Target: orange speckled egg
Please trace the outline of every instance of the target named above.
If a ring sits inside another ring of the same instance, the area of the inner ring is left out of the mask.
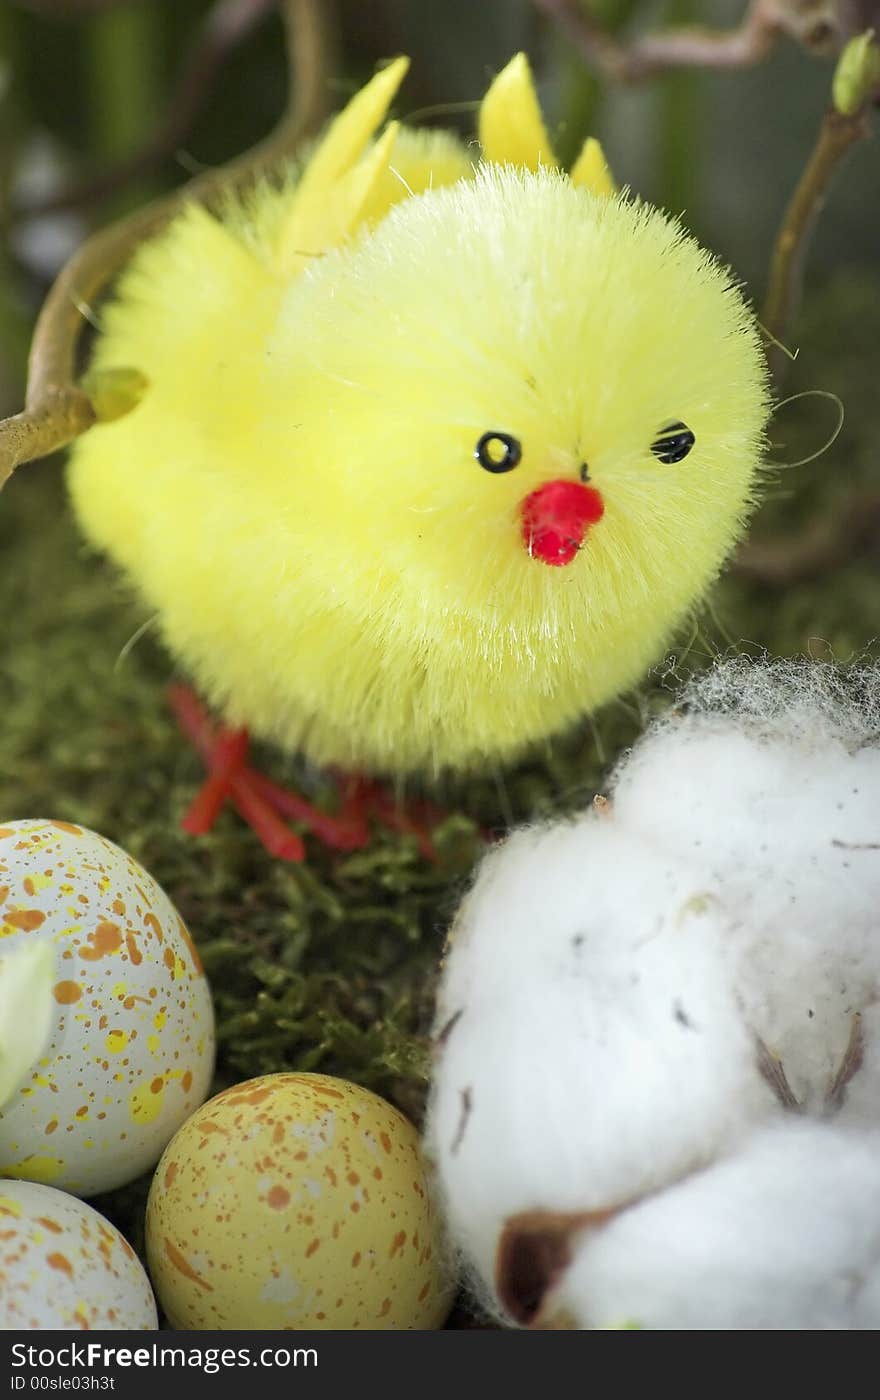
[[[156,1307],[147,1277],[132,1248],[115,1227],[84,1202],[59,1190],[29,1182],[0,1180],[0,1330],[151,1330],[157,1327]]]
[[[105,837],[68,822],[30,819],[0,824],[0,952],[5,954],[32,940],[46,941],[54,952],[53,1023],[49,1044],[0,1114],[0,1175],[40,1181],[84,1196],[124,1185],[154,1164],[173,1133],[206,1097],[213,1069],[215,1023],[208,986],[191,936],[167,896],[143,867]]]
[[[389,1103],[354,1083],[318,1074],[280,1073],[241,1083],[209,1101],[177,1132],[158,1165],[149,1196],[146,1227],[148,1265],[158,1297],[173,1326],[182,1329],[429,1329],[441,1326],[451,1305],[452,1282],[441,1244],[439,1220],[431,1197],[416,1129]]]

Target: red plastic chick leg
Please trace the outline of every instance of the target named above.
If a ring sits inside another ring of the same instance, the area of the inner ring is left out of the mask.
[[[204,834],[212,828],[225,801],[230,800],[270,853],[279,858],[296,862],[304,860],[305,851],[301,838],[286,826],[252,788],[247,764],[248,736],[244,730],[218,730],[212,723],[195,694],[185,686],[173,686],[169,695],[171,705],[180,726],[202,756],[209,770],[209,776],[182,820],[182,827],[194,835]]]
[[[380,784],[362,779],[348,779],[339,815],[331,816],[317,809],[298,794],[280,787],[247,763],[249,740],[245,730],[228,730],[216,726],[194,692],[187,686],[172,686],[168,696],[179,725],[203,758],[210,773],[182,820],[183,828],[196,836],[211,830],[224,804],[229,800],[257,835],[264,847],[276,857],[299,863],[306,856],[301,838],[287,826],[287,820],[302,823],[329,848],[344,851],[360,850],[369,843],[369,819],[401,833],[414,836],[423,855],[431,861],[438,859],[429,831],[442,817],[442,811],[423,801],[403,810]]]
[[[209,770],[209,775],[183,819],[183,828],[195,835],[203,834],[212,828],[224,803],[230,800],[272,856],[299,863],[306,857],[302,840],[281,817],[301,821],[331,848],[343,850],[360,849],[368,843],[369,833],[365,821],[353,821],[348,813],[334,818],[320,811],[297,795],[277,787],[247,763],[249,741],[246,731],[221,729],[214,725],[198,698],[187,686],[173,686],[169,695],[171,706],[181,728],[193,743]]]
[[[327,845],[336,849],[351,850],[362,848],[368,844],[370,818],[379,825],[416,838],[419,849],[426,859],[436,862],[437,854],[429,834],[430,829],[442,819],[443,812],[426,802],[416,802],[403,809],[379,783],[353,777],[345,781],[343,798],[339,813],[336,817],[330,817],[312,807],[297,794],[281,788],[263,775],[249,770],[250,780],[255,791],[278,813],[292,820],[304,822]]]
[[[443,814],[441,810],[424,801],[412,803],[405,808],[399,805],[388,791],[376,782],[362,779],[352,779],[349,783],[343,806],[343,811],[363,820],[371,818],[381,825],[405,835],[415,836],[421,854],[428,860],[433,862],[437,861],[437,853],[430,834],[431,828],[441,821]]]

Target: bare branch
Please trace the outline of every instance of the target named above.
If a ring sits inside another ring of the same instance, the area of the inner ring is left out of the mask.
[[[532,0],[538,10],[558,22],[590,67],[617,81],[636,82],[673,69],[687,67],[730,69],[754,66],[767,56],[781,35],[786,35],[816,53],[834,52],[848,35],[863,27],[850,12],[854,7],[845,0],[752,0],[739,27],[726,31],[694,26],[671,29],[637,37],[625,43],[603,28],[577,0]]]
[[[762,316],[762,323],[772,341],[783,342],[800,297],[803,268],[812,233],[827,196],[832,179],[851,147],[872,133],[868,109],[865,105],[849,116],[830,109],[824,114],[816,144],[785,213],[775,242],[771,260],[768,291]],[[788,359],[779,347],[771,343],[767,356],[778,385]]]
[[[31,348],[25,412],[0,424],[0,488],[18,464],[47,454],[71,441],[95,422],[95,407],[76,381],[76,357],[89,306],[139,242],[168,222],[185,201],[196,200],[209,206],[229,190],[242,188],[297,149],[302,139],[322,121],[327,103],[326,78],[330,65],[329,0],[282,0],[282,12],[285,19],[291,87],[286,111],[272,134],[249,152],[226,165],[195,178],[173,194],[151,204],[92,236],[67,264],[49,292],[37,322]]]
[[[629,43],[622,42],[596,22],[576,0],[533,0],[537,8],[560,24],[590,67],[617,81],[637,82],[670,69],[691,66],[723,68],[745,67],[759,62],[769,51],[776,39],[776,26],[769,23],[765,13],[767,6],[760,0],[750,6],[741,26],[730,32],[691,27],[644,35]]]
[[[54,391],[47,391],[35,407],[0,422],[0,488],[4,484],[17,465],[48,455],[87,430],[96,420],[96,414],[87,395],[74,386]]]

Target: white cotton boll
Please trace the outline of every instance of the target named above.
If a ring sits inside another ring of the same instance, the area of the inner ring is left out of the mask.
[[[789,1086],[802,1108],[822,1112],[857,1027],[856,1017],[868,1008],[880,989],[880,940],[877,935],[877,909],[880,904],[880,885],[872,869],[870,879],[860,878],[854,866],[869,864],[864,858],[849,862],[836,852],[813,871],[807,867],[796,901],[770,886],[764,893],[758,886],[752,898],[741,903],[744,926],[739,938],[739,965],[735,982],[751,1027],[783,1065]],[[880,1075],[872,1056],[872,1086],[879,1105]],[[772,871],[758,877],[772,883]],[[866,1089],[867,1070],[862,1077]]]
[[[665,1184],[724,1150],[757,1118],[779,1111],[778,1103],[756,1068],[754,1045],[731,988],[727,951],[729,935],[724,912],[692,870],[619,829],[613,821],[590,816],[577,823],[518,834],[487,859],[456,923],[439,996],[437,1058],[427,1133],[428,1150],[437,1165],[453,1234],[490,1292],[500,1234],[509,1217],[531,1210],[586,1211],[616,1206]]]
[[[683,689],[679,700],[690,712],[716,716],[733,715],[755,732],[784,734],[790,741],[815,748],[832,738],[851,750],[880,739],[880,662],[849,666],[802,659],[755,659],[740,654],[720,662],[697,676]]]
[[[439,993],[436,1065],[426,1130],[452,1230],[489,1311],[507,1321],[548,1325],[567,1314],[578,1326],[733,1327],[880,1327],[880,940],[880,666],[857,671],[797,663],[736,663],[719,666],[685,695],[686,710],[652,728],[616,772],[609,811],[519,832],[486,858],[455,922]]]
[[[880,747],[876,746],[880,668],[848,673],[832,667],[787,662],[766,666],[737,662],[717,667],[685,696],[691,712],[663,722],[642,741],[618,769],[614,790],[615,820],[680,857],[701,863],[708,879],[732,913],[739,960],[737,988],[754,1031],[783,1062],[792,1093],[805,1105],[816,1108],[824,1099],[852,1035],[852,1016],[870,1003],[880,986],[880,949],[874,912],[880,903]]]
[[[690,853],[704,862],[721,866],[735,854],[755,848],[748,815],[753,805],[767,802],[775,792],[790,795],[791,754],[787,746],[777,747],[741,729],[735,720],[699,715],[681,715],[665,721],[647,734],[617,770],[611,788],[616,819],[669,848]],[[719,810],[724,812],[724,821],[719,823]]]
[[[605,898],[600,885],[606,876],[602,857],[607,821],[592,808],[577,818],[516,831],[483,858],[473,887],[461,905],[451,931],[437,1003],[437,1020],[439,1027],[474,995],[484,998],[530,986],[535,979],[546,980],[551,960],[559,956],[554,928],[576,929],[594,906],[592,883],[600,884],[598,898]],[[638,909],[645,879],[648,904],[656,898],[656,879],[665,879],[673,891],[680,877],[677,861],[667,862],[667,873],[660,875],[640,863],[638,849],[632,861],[626,847],[614,844],[613,862],[628,865],[628,909]]]
[[[630,1323],[648,1328],[697,1329],[877,1329],[880,1316],[880,1133],[854,1133],[835,1126],[792,1119],[759,1133],[738,1153],[623,1212],[599,1229],[581,1233],[572,1243],[573,1260],[560,1283],[544,1301],[544,1316],[564,1315],[578,1327],[612,1327]]]
[[[552,857],[571,849],[574,862],[579,862],[583,827],[594,823],[592,812],[578,819],[553,825],[519,829],[485,855],[478,869],[476,883],[461,904],[449,935],[437,1005],[437,1020],[440,1025],[467,1000],[473,985],[481,986],[489,960],[503,954],[492,969],[492,979],[506,977],[516,985],[523,973],[529,973],[543,961],[541,943],[532,936],[507,935],[503,924],[507,911],[527,902],[533,910],[536,881],[545,864],[544,852],[549,849]],[[503,911],[502,917],[485,920],[482,915],[485,909]]]
[[[747,809],[769,803],[768,817],[773,817],[773,803],[798,804],[805,779],[812,789],[847,786],[838,770],[840,758],[880,750],[880,665],[849,669],[803,661],[754,662],[740,656],[712,667],[682,691],[678,708],[655,724],[618,766],[611,782],[619,817],[644,829],[662,841],[692,845],[711,830],[713,848],[720,852],[740,846]]]
[[[876,825],[880,795],[880,727],[877,723],[880,667],[853,673],[849,687],[843,686],[839,669],[806,663],[744,664],[738,661],[717,666],[682,695],[688,713],[674,713],[654,726],[617,768],[612,784],[617,818],[663,844],[695,852],[721,866],[760,855],[767,827],[783,848],[797,849],[805,836],[809,847],[813,818],[818,815],[824,834],[846,838],[840,824],[863,830]],[[811,845],[823,845],[817,832]],[[713,699],[720,709],[708,708]]]

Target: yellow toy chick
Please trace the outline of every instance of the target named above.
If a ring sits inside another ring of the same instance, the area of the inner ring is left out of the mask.
[[[717,574],[750,510],[768,406],[764,361],[754,318],[729,274],[667,215],[615,190],[601,151],[591,139],[569,175],[558,170],[525,57],[519,54],[494,81],[479,111],[480,154],[448,134],[382,124],[408,64],[400,58],[378,73],[335,120],[299,170],[228,206],[221,218],[193,205],[135,255],[104,318],[94,361],[98,369],[134,366],[149,378],[146,397],[126,418],[93,428],[74,448],[69,482],[81,527],[127,571],[158,616],[166,644],[229,723],[347,771],[429,775],[499,763],[571,725],[639,679]],[[241,810],[273,804],[270,784],[242,781],[243,749],[213,747],[203,720],[189,708],[190,727],[211,760],[215,797],[230,786]]]

